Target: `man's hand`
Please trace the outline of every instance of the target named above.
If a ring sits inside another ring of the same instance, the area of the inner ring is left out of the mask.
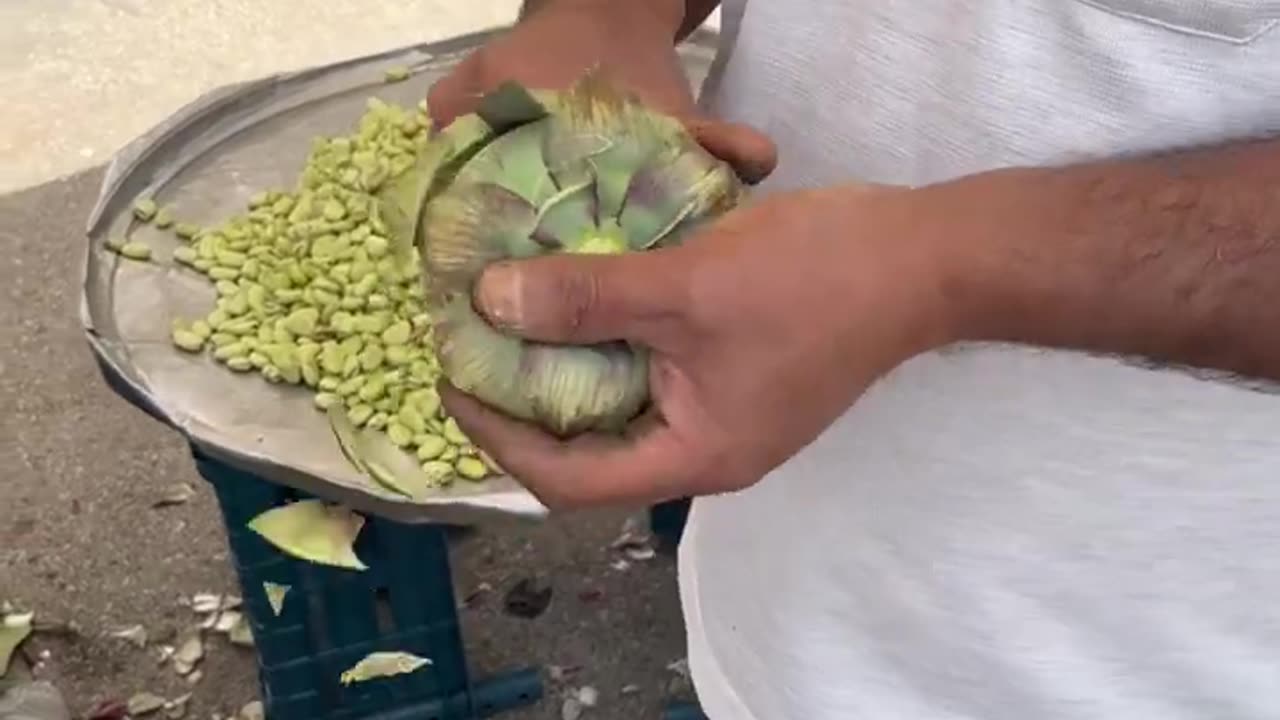
[[[752,484],[811,441],[880,376],[905,359],[948,340],[935,254],[917,240],[911,190],[856,187],[779,195],[731,213],[681,247],[621,256],[552,256],[491,266],[477,283],[476,304],[494,325],[539,341],[574,343],[627,339],[651,348],[652,413],[636,422],[628,438],[585,435],[564,442],[499,414],[447,385],[440,392],[464,431],[549,507],[650,503],[675,497],[731,491]]]
[[[655,108],[681,119],[707,150],[734,166],[744,179],[753,183],[768,175],[776,164],[776,149],[766,137],[746,126],[719,122],[698,113],[690,84],[674,46],[674,39],[685,17],[685,0],[547,0],[529,17],[466,58],[452,73],[438,81],[428,93],[428,107],[434,124],[442,127],[474,109],[481,95],[512,79],[532,88],[565,88],[589,69],[596,68]]]

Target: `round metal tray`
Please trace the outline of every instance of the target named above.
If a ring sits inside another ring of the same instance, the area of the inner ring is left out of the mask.
[[[179,242],[170,233],[133,221],[132,201],[143,195],[174,206],[178,219],[207,226],[242,211],[251,196],[262,189],[293,186],[315,136],[350,134],[370,95],[405,105],[417,103],[433,82],[501,28],[436,43],[409,47],[215,90],[201,97],[119,152],[108,167],[100,195],[88,221],[81,315],[87,339],[109,384],[122,397],[183,434],[203,453],[256,475],[362,511],[404,521],[471,522],[506,517],[540,518],[546,509],[511,478],[496,478],[480,484],[460,483],[414,502],[383,489],[356,471],[342,456],[324,415],[313,408],[311,394],[300,388],[269,384],[257,376],[232,374],[207,357],[177,352],[168,340],[173,319],[203,317],[213,306],[215,291],[204,278],[175,266],[169,255]],[[716,35],[703,31],[680,48],[692,84],[698,87],[714,59]],[[103,248],[104,239],[125,235],[144,241],[156,251],[154,263],[128,262]],[[386,84],[382,72],[392,66],[409,66],[414,72],[407,82]]]

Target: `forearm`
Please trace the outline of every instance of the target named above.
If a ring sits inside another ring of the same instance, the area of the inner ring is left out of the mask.
[[[1217,369],[1253,377],[1280,380],[1280,139],[1141,159],[1112,161],[1064,168],[998,171],[928,188],[945,209],[946,226],[957,235],[946,239],[949,271],[943,287],[956,316],[960,339],[1007,341],[1150,358],[1158,362]]]
[[[521,20],[546,6],[568,2],[575,3],[616,4],[630,11],[638,7],[643,7],[658,14],[663,22],[671,25],[675,42],[682,41],[702,24],[720,4],[720,0],[523,0],[518,16]]]

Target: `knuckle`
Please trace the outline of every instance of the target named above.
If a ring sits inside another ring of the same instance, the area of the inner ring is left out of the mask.
[[[556,282],[555,293],[563,309],[562,322],[567,331],[575,331],[587,324],[599,309],[601,302],[601,287],[598,278],[591,273],[572,271],[558,275]]]

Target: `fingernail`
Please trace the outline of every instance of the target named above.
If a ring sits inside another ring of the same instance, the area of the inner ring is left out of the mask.
[[[522,274],[518,269],[505,264],[495,264],[484,271],[478,283],[477,296],[481,309],[494,324],[509,328],[517,328],[520,322],[522,310],[521,291]]]

